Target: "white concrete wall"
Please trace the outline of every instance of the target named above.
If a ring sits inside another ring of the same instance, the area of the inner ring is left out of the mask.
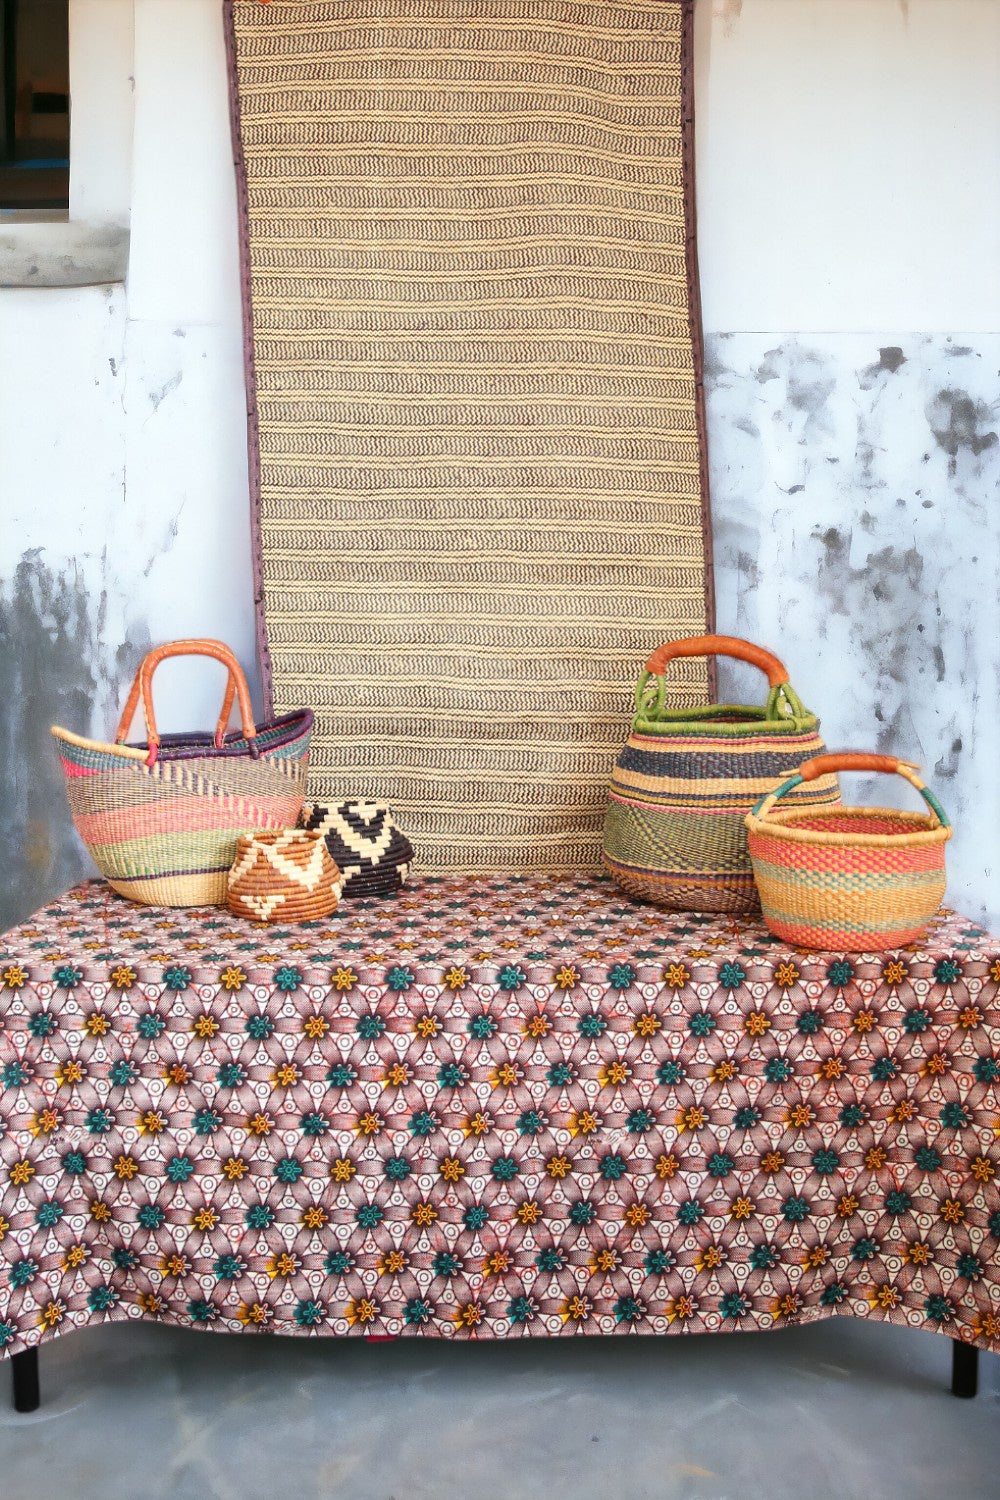
[[[787,656],[798,688],[823,712],[831,741],[896,747],[945,772],[947,799],[964,831],[953,865],[952,899],[1000,926],[991,858],[1000,824],[994,769],[998,739],[996,591],[1000,333],[1000,0],[697,0],[696,31],[700,244],[709,365],[709,432],[719,565],[719,628],[746,632]],[[46,731],[52,718],[105,734],[143,647],[176,634],[217,634],[255,671],[235,207],[219,0],[74,0],[74,215],[120,222],[122,185],[131,172],[131,261],[125,288],[0,292],[0,707],[0,794],[10,875],[0,917],[18,918],[88,866],[67,824]],[[211,671],[165,667],[158,701],[163,724],[179,729],[211,721],[219,686]],[[103,85],[122,103],[123,79],[135,114],[132,150],[100,113]]]

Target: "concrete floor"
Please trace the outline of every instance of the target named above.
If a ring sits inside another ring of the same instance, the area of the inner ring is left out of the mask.
[[[0,1496],[5,1500],[305,1500],[539,1500],[885,1500],[996,1500],[1000,1495],[1000,1358],[981,1358],[981,1395],[971,1402],[949,1396],[950,1344],[929,1334],[844,1321],[762,1335],[445,1345],[437,1341],[370,1345],[210,1335],[139,1325],[95,1329],[48,1345],[41,1354],[43,1406],[31,1416],[0,1414]]]

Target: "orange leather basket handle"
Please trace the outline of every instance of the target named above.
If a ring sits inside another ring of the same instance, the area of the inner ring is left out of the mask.
[[[740,638],[721,635],[704,635],[666,643],[653,652],[646,664],[645,671],[651,675],[662,676],[672,660],[680,658],[723,655],[748,662],[764,672],[772,689],[788,683],[788,672],[779,659],[762,648]]]
[[[910,767],[908,762],[901,762],[895,758],[877,754],[858,752],[846,752],[839,754],[831,753],[814,757],[802,763],[797,771],[803,781],[811,781],[820,777],[842,771],[878,772],[888,774],[901,774],[901,767]]]
[[[124,743],[141,695],[149,748],[146,765],[155,765],[159,752],[160,738],[156,726],[152,698],[152,675],[161,662],[171,657],[195,655],[213,658],[227,667],[228,677],[223,703],[214,738],[216,747],[221,748],[234,698],[238,699],[244,737],[248,740],[251,755],[257,758],[256,731],[247,683],[239,664],[231,650],[222,642],[210,639],[193,639],[169,642],[148,653],[141,663],[131,687],[115,736],[115,743]]]

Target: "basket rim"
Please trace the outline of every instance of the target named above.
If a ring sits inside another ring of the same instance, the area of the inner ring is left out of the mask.
[[[751,812],[746,815],[745,824],[750,834],[798,843],[834,848],[903,848],[946,843],[951,838],[954,830],[951,825],[932,825],[930,815],[916,811],[867,806],[831,806],[827,807],[772,809],[765,818]],[[911,827],[897,834],[833,832],[795,827],[798,821],[831,818],[859,818],[873,816],[894,818]]]

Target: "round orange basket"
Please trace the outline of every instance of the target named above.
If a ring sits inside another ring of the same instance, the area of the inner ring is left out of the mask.
[[[878,755],[848,753],[815,757],[803,763],[794,775],[761,800],[746,818],[749,851],[765,922],[771,932],[797,946],[828,951],[884,951],[912,942],[921,935],[940,905],[946,885],[944,847],[953,832],[943,808],[909,763]],[[776,808],[782,796],[816,777],[847,770],[872,771],[903,776],[921,793],[929,811],[911,812],[878,807]]]

